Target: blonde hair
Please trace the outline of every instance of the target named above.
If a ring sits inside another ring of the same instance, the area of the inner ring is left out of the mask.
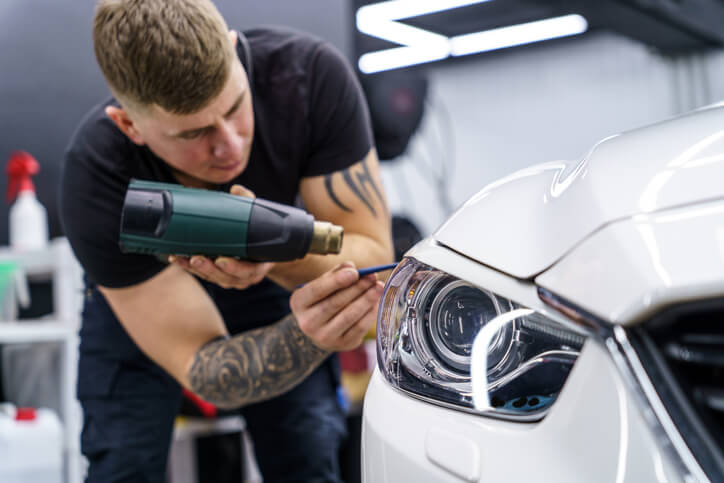
[[[113,94],[124,107],[143,109],[155,104],[172,113],[181,114],[193,113],[204,107],[220,93],[229,75],[235,53],[229,38],[226,23],[214,5],[208,0],[100,0],[96,8],[93,30],[94,51],[101,70]]]

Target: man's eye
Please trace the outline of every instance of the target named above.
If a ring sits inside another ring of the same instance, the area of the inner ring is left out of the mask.
[[[187,140],[191,140],[200,138],[208,134],[211,130],[209,129],[199,129],[201,130],[192,131],[180,134],[179,138]]]
[[[179,136],[181,139],[188,140],[199,138],[203,133],[199,131],[189,133],[185,133]]]

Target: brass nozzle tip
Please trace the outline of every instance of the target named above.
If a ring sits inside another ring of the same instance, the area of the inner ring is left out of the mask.
[[[343,236],[343,227],[327,222],[319,221],[315,221],[312,239],[308,253],[321,254],[336,254],[341,251]]]

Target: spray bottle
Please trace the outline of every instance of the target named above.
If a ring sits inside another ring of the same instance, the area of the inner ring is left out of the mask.
[[[7,201],[10,202],[17,197],[10,210],[9,217],[9,240],[12,248],[18,250],[35,250],[45,248],[48,241],[48,233],[47,214],[46,210],[36,197],[35,188],[31,179],[40,169],[38,162],[28,153],[23,151],[15,151],[10,157],[6,169],[9,180],[7,195]]]

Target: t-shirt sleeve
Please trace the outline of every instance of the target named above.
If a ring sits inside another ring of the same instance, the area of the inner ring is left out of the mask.
[[[119,246],[120,221],[123,202],[130,178],[119,167],[118,157],[126,155],[124,143],[118,136],[123,134],[112,132],[116,128],[108,121],[97,121],[95,126],[82,128],[65,155],[59,194],[59,203],[61,223],[74,253],[91,282],[110,288],[118,288],[134,285],[150,278],[166,266],[153,256],[121,253]]]
[[[325,174],[343,169],[363,159],[373,145],[372,132],[367,104],[361,87],[350,65],[337,50],[327,43],[322,42],[318,45],[311,58],[309,80],[309,120],[311,125],[310,154],[306,167],[302,173],[305,177]]]

